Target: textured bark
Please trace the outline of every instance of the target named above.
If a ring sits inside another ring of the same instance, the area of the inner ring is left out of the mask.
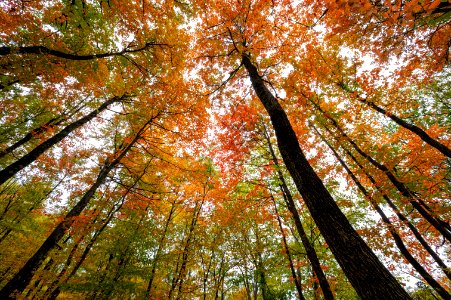
[[[249,74],[254,90],[270,116],[276,135],[279,149],[285,164],[306,204],[314,220],[342,269],[359,295],[363,299],[410,299],[410,297],[357,233],[340,210],[318,176],[308,162],[300,147],[298,140],[285,112],[278,102],[265,85],[263,80],[258,73],[257,68],[253,65],[248,56],[243,55],[242,61]]]
[[[294,220],[297,231],[300,237],[308,258],[312,267],[314,273],[318,279],[321,289],[326,300],[330,300],[334,299],[330,286],[324,273],[322,269],[314,247],[311,244],[304,229],[292,195],[287,185],[284,177],[280,169],[279,162],[274,150],[269,136],[265,127],[264,128],[264,134],[268,147],[271,156],[278,173],[278,177],[281,183],[280,186],[284,199],[288,209],[292,215]]]
[[[355,175],[337,152],[326,140],[319,132],[314,126],[312,126],[314,130],[321,139],[329,148],[332,152],[342,167],[344,168],[366,199],[368,199],[371,205],[377,212],[380,216],[384,224],[386,224],[387,228],[392,236],[400,252],[413,267],[438,294],[444,299],[450,299],[451,296],[421,265],[411,254],[408,250],[402,239],[396,230],[394,226],[377,203],[372,197],[368,191],[363,186]]]
[[[72,132],[77,129],[84,125],[90,121],[94,118],[101,112],[108,108],[111,104],[125,100],[128,96],[123,96],[119,97],[115,96],[105,102],[100,106],[96,109],[87,115],[68,125],[63,129],[59,132],[44,142],[37,146],[27,154],[22,157],[15,162],[8,166],[4,169],[0,171],[0,185],[2,184],[12,177],[18,172],[29,165],[37,159],[41,155],[66,137]]]
[[[157,117],[153,117],[139,130],[132,141],[120,151],[116,158],[112,159],[112,161],[107,161],[100,171],[96,180],[75,206],[68,212],[64,218],[56,227],[36,252],[25,264],[19,271],[0,291],[0,299],[14,299],[13,294],[15,291],[22,292],[30,282],[36,270],[40,265],[51,250],[53,250],[72,224],[75,217],[79,216],[92,198],[99,187],[103,184],[111,170],[112,170],[119,164],[121,160],[138,140],[151,122],[151,121]]]

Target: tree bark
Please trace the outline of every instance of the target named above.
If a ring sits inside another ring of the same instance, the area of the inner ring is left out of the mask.
[[[18,172],[29,165],[36,160],[39,156],[62,140],[72,132],[87,123],[95,117],[101,112],[105,110],[111,104],[125,100],[128,97],[124,95],[120,97],[116,96],[110,99],[105,102],[99,107],[87,115],[72,123],[67,126],[59,132],[41,144],[37,146],[27,154],[22,157],[15,162],[11,164],[4,169],[0,171],[0,185],[2,184],[12,177]]]
[[[263,80],[247,55],[243,55],[242,62],[249,74],[253,88],[269,115],[276,134],[279,149],[282,155],[284,162],[320,231],[338,262],[358,294],[363,299],[410,299],[410,297],[357,233],[340,210],[318,176],[308,162],[301,149],[296,135],[285,112],[276,99],[266,87]]]
[[[60,240],[71,226],[75,217],[79,216],[86,206],[87,206],[97,190],[103,183],[106,179],[110,171],[119,164],[121,160],[138,140],[151,122],[159,115],[151,118],[137,133],[131,142],[123,148],[120,151],[119,155],[111,161],[107,161],[100,171],[98,177],[94,183],[82,197],[76,205],[68,212],[64,218],[56,227],[36,252],[25,264],[19,271],[0,291],[0,299],[14,299],[13,295],[16,291],[21,292],[24,290],[31,280],[36,270],[51,250],[55,248]]]

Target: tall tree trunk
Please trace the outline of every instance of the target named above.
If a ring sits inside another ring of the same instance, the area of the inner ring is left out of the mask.
[[[0,185],[2,184],[12,177],[18,172],[29,165],[36,160],[39,156],[62,140],[72,132],[87,123],[95,117],[113,103],[118,102],[125,100],[128,96],[122,96],[120,97],[116,96],[104,102],[101,106],[91,112],[87,115],[72,123],[68,125],[59,132],[41,144],[37,146],[27,154],[22,157],[2,170],[0,172]]]
[[[169,214],[164,225],[162,236],[159,242],[156,254],[152,263],[151,272],[147,287],[146,294],[146,299],[150,299],[153,282],[156,271],[157,265],[158,264],[161,253],[164,246],[167,233],[173,215],[175,211],[175,202],[173,202]]]
[[[121,152],[111,161],[107,161],[100,171],[98,177],[94,183],[82,197],[79,201],[66,215],[63,219],[56,227],[36,252],[25,264],[19,271],[0,291],[0,299],[14,299],[13,295],[16,291],[21,292],[26,288],[33,276],[36,270],[50,251],[54,249],[67,230],[71,227],[75,217],[79,216],[86,206],[87,206],[97,190],[103,183],[112,169],[116,167],[116,166],[138,140],[151,122],[159,115],[151,118],[137,133],[131,142],[123,148],[119,150]]]
[[[396,244],[400,252],[406,259],[431,287],[444,299],[451,299],[451,295],[432,277],[410,253],[396,230],[394,226],[377,203],[370,194],[363,186],[355,175],[350,169],[337,152],[326,140],[319,132],[314,126],[312,126],[314,130],[325,144],[327,145],[334,155],[342,167],[344,168],[366,199],[368,199],[371,205],[377,212],[380,216],[382,220],[386,225]]]
[[[384,109],[382,107],[378,106],[373,102],[367,100],[360,96],[357,96],[357,100],[365,104],[374,110],[386,116],[399,125],[420,137],[422,140],[439,151],[444,155],[451,158],[451,149],[450,149],[438,141],[433,138],[429,135],[422,129],[415,125],[409,123],[397,116],[393,114],[388,112]],[[350,91],[349,87],[348,87],[343,83],[337,83],[344,91]]]
[[[54,299],[58,296],[61,291],[60,286],[64,284],[73,276],[74,276],[86,258],[92,247],[97,239],[100,235],[105,229],[108,225],[114,216],[122,207],[127,196],[136,185],[141,179],[144,175],[147,169],[150,164],[151,159],[146,165],[143,172],[137,177],[132,185],[128,187],[124,194],[122,195],[118,205],[115,204],[109,211],[106,216],[106,220],[104,221],[102,225],[93,235],[87,244],[80,257],[74,266],[69,274],[60,282],[60,280],[63,276],[65,272],[64,268],[60,273],[56,281],[50,285],[46,293],[49,297],[48,300]],[[66,269],[70,266],[69,257],[65,267]]]
[[[247,55],[243,55],[242,61],[249,74],[254,90],[270,116],[276,135],[279,149],[285,164],[306,204],[313,218],[339,264],[355,289],[362,299],[410,299],[410,297],[380,261],[354,229],[336,204],[334,200],[308,162],[301,149],[296,135],[285,112],[276,99],[266,87],[263,80]]]
[[[189,229],[189,230],[183,251],[182,256],[182,260],[180,270],[179,269],[178,281],[176,281],[176,285],[178,282],[178,290],[177,299],[181,299],[182,290],[184,282],[186,275],[186,269],[188,262],[189,251],[191,246],[191,240],[193,237],[194,231],[196,227],[198,219],[200,215],[205,198],[206,194],[206,189],[204,186],[204,192],[203,197],[200,203],[196,202],[193,215]]]
[[[433,216],[429,208],[424,201],[415,196],[415,195],[403,182],[399,181],[390,169],[385,165],[377,161],[365,152],[351,139],[331,116],[323,111],[319,105],[311,101],[318,110],[330,121],[333,126],[339,133],[359,154],[370,162],[374,166],[386,175],[402,196],[408,199],[411,204],[436,230],[442,234],[444,238],[451,242],[451,228],[449,224],[437,217]],[[333,134],[327,127],[328,133]]]
[[[351,159],[364,173],[374,187],[381,193],[383,198],[401,221],[410,229],[416,238],[419,242],[431,256],[449,279],[451,280],[451,270],[431,247],[418,230],[404,215],[394,203],[387,195],[379,186],[376,181],[367,171],[364,167],[350,151],[346,148],[342,147],[345,152]]]
[[[296,273],[291,255],[286,238],[286,236],[282,226],[280,215],[279,215],[276,202],[272,195],[271,194],[271,198],[274,206],[275,215],[276,215],[280,231],[281,231],[282,239],[283,244],[287,258],[289,262],[289,265],[292,276],[297,290],[299,299],[304,300],[305,300],[305,298],[302,292],[302,286],[300,280],[299,281]]]
[[[282,192],[284,199],[288,209],[292,215],[294,220],[297,231],[301,239],[301,241],[306,251],[307,256],[312,266],[313,271],[317,277],[324,296],[326,300],[333,300],[334,298],[330,286],[324,273],[322,269],[314,247],[311,244],[304,229],[298,212],[294,200],[283,175],[280,169],[279,161],[276,155],[271,142],[270,137],[268,133],[264,124],[263,125],[263,133],[265,138],[268,145],[268,148],[274,164],[276,167],[277,172],[280,183],[280,188]]]

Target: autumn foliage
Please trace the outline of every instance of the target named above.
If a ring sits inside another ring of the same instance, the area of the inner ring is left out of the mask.
[[[451,299],[450,232],[450,75],[451,5],[448,1],[226,0],[89,1],[85,0],[33,1],[8,0],[0,3],[0,289],[0,299],[409,299]]]

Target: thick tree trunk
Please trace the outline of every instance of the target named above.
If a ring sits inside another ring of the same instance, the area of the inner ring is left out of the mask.
[[[51,250],[55,248],[60,240],[73,223],[75,217],[79,216],[86,206],[87,206],[97,190],[103,183],[106,179],[109,173],[121,160],[138,140],[146,129],[148,125],[155,117],[153,117],[139,130],[132,141],[122,149],[118,156],[110,162],[107,161],[100,171],[98,176],[95,182],[72,209],[68,212],[64,218],[56,227],[36,252],[25,264],[19,271],[0,291],[0,299],[14,299],[13,295],[16,291],[21,292],[24,290],[31,280],[36,270]]]
[[[377,212],[380,216],[382,220],[386,225],[396,244],[400,252],[413,267],[438,294],[444,299],[451,299],[451,295],[432,277],[410,253],[396,230],[394,226],[386,215],[367,190],[363,186],[355,175],[337,152],[326,140],[313,125],[314,130],[321,139],[329,148],[332,152],[340,164],[346,171],[359,189],[365,197],[367,199],[368,199],[371,205]]]
[[[313,271],[317,277],[324,296],[326,300],[333,300],[334,298],[330,286],[324,273],[322,269],[314,247],[311,244],[304,229],[292,195],[286,183],[284,176],[280,169],[279,161],[276,155],[274,150],[268,133],[265,126],[264,129],[264,136],[268,145],[269,151],[277,171],[280,182],[280,188],[282,192],[284,199],[288,209],[292,215],[294,220],[297,231],[301,239],[301,241],[306,251],[307,256],[311,264]]]
[[[334,200],[308,162],[300,147],[298,140],[285,112],[278,102],[266,87],[263,80],[258,73],[257,68],[253,65],[248,56],[243,55],[242,62],[249,73],[254,90],[270,116],[276,135],[279,149],[285,164],[306,204],[313,218],[339,264],[355,289],[362,299],[410,299],[410,297],[380,261],[354,229],[336,204]]]
[[[37,146],[27,154],[22,157],[15,162],[8,166],[4,169],[0,171],[0,185],[2,184],[12,177],[18,172],[29,165],[36,160],[39,156],[62,140],[72,132],[90,121],[109,106],[114,103],[122,101],[127,98],[124,96],[119,97],[115,96],[105,102],[99,107],[87,115],[72,123],[67,126],[59,132],[41,144]]]

